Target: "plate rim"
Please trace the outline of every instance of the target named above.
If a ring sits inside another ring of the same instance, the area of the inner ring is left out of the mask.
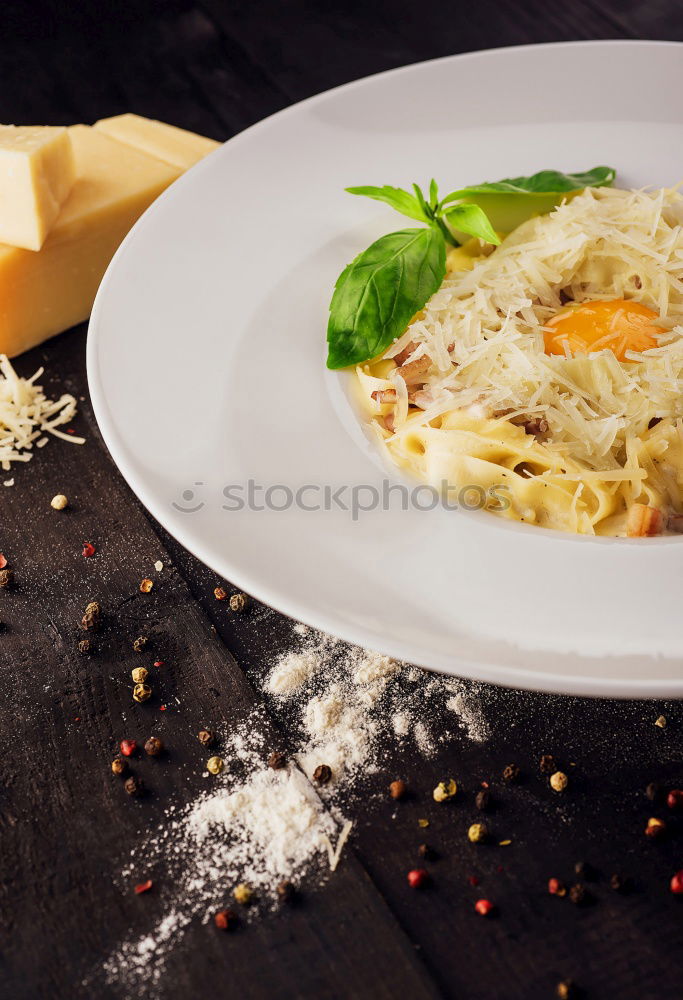
[[[341,634],[337,622],[321,606],[313,616],[307,607],[245,568],[233,566],[228,556],[220,557],[175,520],[127,460],[127,447],[118,435],[99,374],[98,351],[98,332],[103,304],[114,270],[132,242],[159,212],[165,210],[206,167],[208,162],[259,130],[265,130],[275,118],[280,120],[330,96],[353,90],[371,81],[420,70],[429,66],[511,51],[573,49],[604,47],[634,48],[655,47],[683,50],[683,42],[654,39],[591,39],[504,46],[476,50],[417,61],[364,76],[317,93],[272,113],[233,136],[175,181],[143,214],[126,236],[114,255],[100,284],[89,320],[86,348],[87,378],[93,410],[101,435],[114,463],[129,486],[148,511],[175,540],[219,576],[231,581],[261,602],[295,620],[360,646],[377,648],[377,639],[364,626],[348,623]],[[430,654],[431,663],[422,663],[423,654],[403,640],[395,644],[388,635],[381,640],[381,652],[433,671],[506,687],[573,696],[650,699],[683,696],[683,679],[612,678],[551,673],[496,661],[484,663],[456,655]],[[593,658],[581,656],[586,662]]]

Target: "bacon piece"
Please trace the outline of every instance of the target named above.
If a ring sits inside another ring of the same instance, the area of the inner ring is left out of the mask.
[[[407,363],[398,368],[397,371],[407,384],[419,381],[431,366],[432,362],[428,355],[424,355],[414,361]]]
[[[545,434],[548,430],[548,423],[546,419],[542,417],[538,417],[525,421],[522,425],[526,433],[532,435]]]
[[[396,363],[399,366],[403,365],[414,351],[416,350],[419,345],[418,342],[411,341],[402,351],[395,355],[393,359]]]
[[[377,402],[382,403],[394,403],[398,400],[396,389],[390,388],[388,389],[380,390],[376,390],[371,393],[371,398]]]
[[[661,534],[663,523],[663,515],[659,509],[635,502],[628,510],[626,533],[628,537],[651,537]]]

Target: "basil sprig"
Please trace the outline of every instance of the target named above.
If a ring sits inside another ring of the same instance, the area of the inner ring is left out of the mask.
[[[427,228],[407,229],[381,237],[362,253],[343,271],[336,284],[331,304],[328,331],[328,368],[336,369],[363,362],[385,350],[405,329],[413,315],[421,308],[440,286],[445,275],[445,241],[440,231],[434,225]]]
[[[421,310],[443,281],[446,269],[446,244],[458,246],[460,237],[472,236],[496,245],[500,243],[496,230],[509,231],[527,218],[550,211],[565,195],[589,186],[611,185],[616,173],[611,167],[596,167],[584,173],[568,174],[545,170],[533,175],[477,185],[453,191],[440,200],[435,180],[430,181],[428,197],[415,183],[412,192],[390,186],[366,186],[346,188],[348,192],[383,202],[409,218],[426,224],[427,228],[402,230],[380,238],[351,262],[338,278],[331,302],[327,334],[329,369],[338,369],[364,362],[382,353],[403,332],[413,316]]]

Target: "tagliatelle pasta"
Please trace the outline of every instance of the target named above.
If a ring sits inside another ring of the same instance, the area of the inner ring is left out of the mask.
[[[683,510],[683,199],[675,190],[637,191],[589,188],[549,214],[523,223],[492,252],[477,241],[449,252],[447,278],[400,338],[379,358],[356,368],[357,384],[370,422],[393,463],[439,489],[476,485],[485,489],[491,511],[519,521],[578,533],[619,535],[651,532],[629,530],[629,512],[640,506],[655,508],[666,518]],[[563,329],[558,320],[571,329],[562,353],[547,353],[546,334]],[[599,339],[593,328],[598,318],[608,332]],[[577,349],[590,334],[584,354]],[[647,350],[629,349],[635,343]]]

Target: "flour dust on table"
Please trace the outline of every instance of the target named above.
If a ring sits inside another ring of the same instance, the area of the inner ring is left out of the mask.
[[[164,822],[154,830],[140,832],[145,844],[145,868],[163,883],[168,913],[144,935],[121,942],[103,964],[106,983],[125,988],[127,996],[153,996],[160,987],[169,953],[182,939],[191,921],[208,923],[225,903],[230,887],[247,886],[253,897],[248,906],[234,904],[236,920],[243,923],[267,916],[289,891],[312,890],[332,877],[354,823],[362,817],[359,790],[363,776],[377,772],[388,748],[412,744],[418,753],[431,757],[437,746],[458,732],[477,743],[487,738],[487,725],[479,708],[474,688],[456,680],[438,678],[380,654],[354,647],[302,625],[296,625],[293,647],[278,658],[261,681],[269,712],[276,717],[296,715],[296,744],[288,757],[267,745],[263,732],[268,720],[262,707],[254,709],[233,727],[224,726],[215,736],[225,768],[217,777],[207,774],[213,787],[182,809],[172,804],[166,809]],[[425,719],[429,702],[446,708],[456,728],[431,732]],[[122,888],[128,891],[133,874],[140,869],[137,850],[119,874]]]

